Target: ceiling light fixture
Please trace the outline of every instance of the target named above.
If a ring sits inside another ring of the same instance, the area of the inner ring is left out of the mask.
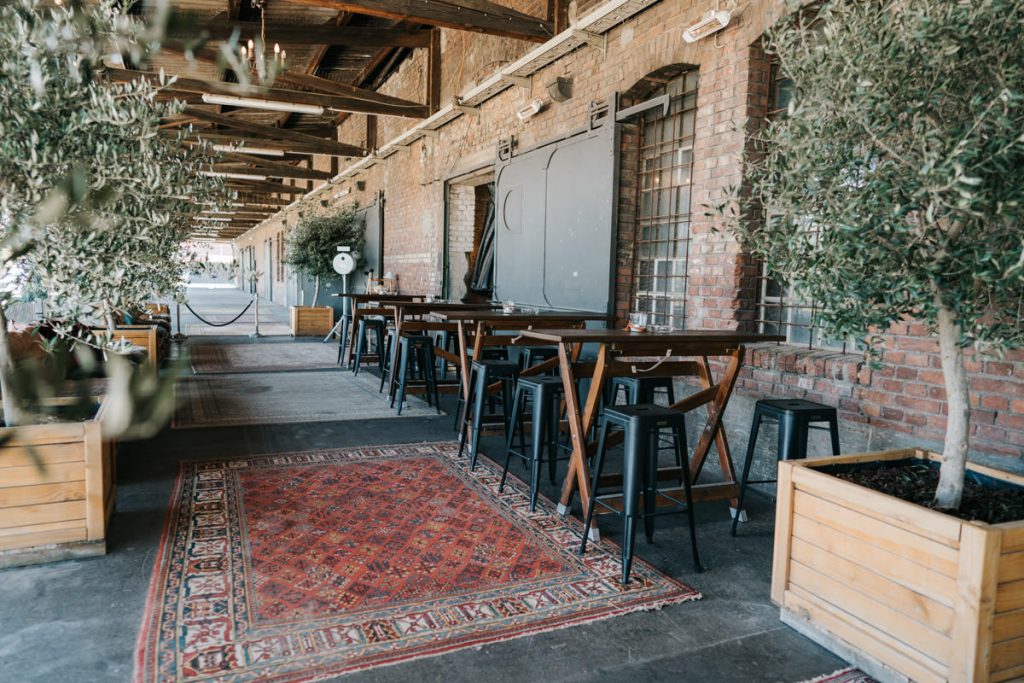
[[[263,175],[225,172],[205,171],[200,174],[211,177],[219,177],[232,179],[245,180],[263,181],[267,180],[267,176]]]
[[[207,104],[216,104],[229,106],[295,113],[308,114],[322,116],[325,110],[322,106],[278,101],[264,99],[211,93],[202,93],[202,101]]]
[[[216,144],[212,146],[215,151],[224,152],[247,153],[245,154],[266,156],[281,157],[285,156],[285,151],[280,149],[274,149],[259,147],[250,147],[243,145],[234,145]]]

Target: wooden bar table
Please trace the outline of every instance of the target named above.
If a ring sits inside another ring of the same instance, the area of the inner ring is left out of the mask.
[[[384,308],[386,304],[393,302],[413,302],[423,300],[425,295],[376,294],[364,293],[345,293],[341,294],[331,294],[340,298],[348,298],[351,302],[351,317],[345,354],[345,368],[351,361],[353,356],[358,323],[361,318],[367,316],[385,316],[390,315],[390,309]],[[379,304],[374,306],[370,304]]]
[[[730,500],[735,511],[738,487],[722,419],[744,359],[746,343],[785,341],[781,336],[742,332],[701,330],[661,333],[637,333],[616,329],[534,329],[522,331],[524,337],[538,344],[557,344],[572,442],[572,452],[558,507],[560,514],[568,514],[573,495],[578,489],[583,509],[587,509],[592,495],[588,456],[596,450],[596,444],[586,439],[597,417],[601,389],[608,378],[617,376],[658,377],[696,376],[702,389],[670,406],[682,412],[688,412],[702,405],[706,405],[707,419],[691,457],[689,476],[693,483],[693,500]],[[725,481],[700,485],[696,482],[709,454],[714,443]],[[597,345],[597,356],[594,362],[577,362],[583,344]],[[718,382],[713,381],[709,357],[719,357],[727,363]],[[585,406],[581,405],[576,380],[590,377],[591,383]],[[658,469],[658,479],[678,479],[682,474],[677,467]],[[601,478],[601,486],[621,484],[621,475],[608,475]],[[599,536],[595,521],[588,535],[596,540]]]
[[[607,323],[609,316],[605,313],[578,311],[523,311],[505,312],[501,310],[475,311],[437,311],[437,317],[457,324],[459,356],[457,361],[462,378],[463,400],[468,401],[470,388],[469,383],[472,360],[481,359],[483,347],[498,344],[513,345],[522,343],[521,335],[509,334],[495,336],[495,332],[521,332],[525,330],[558,327],[583,327],[587,321],[602,321]],[[521,372],[522,377],[538,374],[558,365],[558,359],[551,359]],[[469,331],[472,330],[473,345],[471,354],[469,350]]]
[[[478,314],[488,312],[499,304],[485,303],[391,301],[386,303],[395,319],[395,340],[391,356],[391,367],[394,368],[398,357],[398,340],[403,332],[457,331],[451,322],[433,322],[416,319],[427,315],[443,318],[445,314],[460,312]],[[444,349],[435,347],[435,356],[442,358],[446,362],[459,363],[459,358]],[[389,395],[394,391],[397,385],[397,372],[390,372]]]

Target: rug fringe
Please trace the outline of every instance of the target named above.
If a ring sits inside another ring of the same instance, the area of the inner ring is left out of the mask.
[[[847,667],[813,678],[802,681],[799,683],[822,683],[847,674],[857,671],[856,667]],[[870,680],[866,675],[865,676],[865,680]]]

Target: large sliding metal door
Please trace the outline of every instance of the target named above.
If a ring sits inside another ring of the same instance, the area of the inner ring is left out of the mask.
[[[611,116],[601,119],[584,132],[542,145],[518,155],[497,159],[496,170],[495,298],[533,306],[610,312],[613,302],[615,231],[617,196],[617,130]]]

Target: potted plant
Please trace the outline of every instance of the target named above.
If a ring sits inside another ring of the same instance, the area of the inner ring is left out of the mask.
[[[291,329],[294,336],[314,335],[321,336],[327,335],[333,327],[333,308],[329,306],[318,306],[322,280],[335,275],[332,265],[338,246],[351,246],[353,254],[360,252],[365,242],[363,227],[358,215],[358,206],[352,204],[333,214],[307,217],[301,220],[286,240],[286,250],[285,263],[295,268],[298,273],[314,280],[314,289],[311,306],[291,306]]]
[[[744,183],[720,208],[745,247],[798,295],[816,302],[817,323],[834,338],[859,338],[879,361],[881,336],[894,323],[913,319],[929,326],[937,342],[945,384],[948,419],[942,454],[912,449],[780,464],[772,592],[785,620],[883,680],[1003,680],[1024,677],[1024,523],[1021,519],[1022,478],[968,462],[971,405],[964,349],[995,354],[1024,342],[1020,303],[1024,293],[1024,78],[1023,5],[1010,0],[976,3],[920,0],[887,3],[830,2],[814,13],[787,16],[767,36],[767,47],[796,88],[787,113],[757,130],[745,160]]]
[[[37,0],[23,0],[0,7],[0,98],[4,103],[0,116],[0,224],[4,249],[0,251],[0,266],[5,284],[29,277],[48,293],[48,309],[74,322],[90,310],[109,329],[115,312],[173,287],[180,273],[179,249],[195,199],[217,198],[223,185],[199,174],[209,161],[204,151],[158,135],[162,118],[181,106],[156,101],[156,88],[145,82],[115,85],[101,81],[103,55],[121,52],[140,64],[152,35],[111,2],[62,7]],[[117,439],[150,437],[165,425],[172,412],[174,371],[161,378],[153,366],[137,368],[113,353],[105,364],[105,388],[101,397],[92,397],[89,383],[83,383],[69,396],[62,392],[63,364],[49,354],[51,373],[31,362],[15,363],[6,313],[15,287],[0,293],[0,380],[5,428],[0,429],[0,565],[103,552],[106,526],[114,501],[114,444]],[[83,326],[57,321],[47,327],[55,335],[43,351],[52,351],[56,344],[77,344],[79,362],[87,367],[97,360],[84,345],[106,346],[88,338]]]

